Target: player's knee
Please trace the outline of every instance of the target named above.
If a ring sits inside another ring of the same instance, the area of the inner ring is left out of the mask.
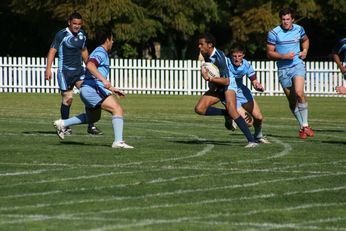
[[[204,115],[205,113],[205,112],[200,106],[196,105],[195,108],[195,113],[199,114],[200,115]]]
[[[72,105],[73,99],[72,97],[65,97],[63,100],[63,104],[68,105]]]

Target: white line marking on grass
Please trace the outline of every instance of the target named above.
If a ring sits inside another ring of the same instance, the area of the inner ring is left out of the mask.
[[[286,143],[285,143],[274,137],[270,137],[270,140],[273,140],[274,142],[279,144],[283,146],[284,150],[280,152],[268,157],[259,159],[244,160],[236,161],[239,163],[249,163],[262,161],[271,159],[278,158],[282,157],[286,155],[292,151],[292,146],[290,144]]]
[[[54,171],[62,171],[67,169],[40,169],[38,170],[26,171],[16,172],[12,172],[0,173],[0,177],[14,176],[25,175],[29,175],[40,174],[45,172]]]
[[[132,200],[143,199],[158,197],[175,196],[189,193],[206,192],[220,190],[239,188],[243,188],[256,186],[262,184],[274,183],[281,182],[299,180],[303,180],[312,179],[320,177],[326,177],[335,176],[346,175],[346,173],[341,174],[335,174],[315,175],[299,177],[295,177],[265,181],[251,183],[232,185],[216,187],[208,188],[178,190],[170,192],[164,192],[158,193],[148,194],[137,196],[123,196],[113,197],[105,199],[104,198],[98,199],[93,199],[75,200],[57,203],[47,203],[32,205],[20,206],[4,207],[0,208],[0,211],[8,211],[24,209],[28,208],[32,209],[46,207],[54,206],[69,205],[87,203],[93,203],[100,202],[100,203],[112,201]],[[346,189],[346,186],[342,186],[340,187],[330,188],[316,189],[317,191],[313,190],[293,192],[288,192],[284,194],[279,195],[275,194],[277,196],[283,195],[284,196],[290,196],[290,193],[294,194],[303,193],[303,194],[310,193],[316,193],[322,191],[337,191],[341,190]],[[225,199],[230,201],[235,200],[234,199]],[[175,207],[175,203],[170,206]],[[224,202],[222,198],[220,202]],[[193,202],[198,204],[199,202]],[[137,209],[139,207],[134,207]],[[205,202],[201,202],[202,204]]]

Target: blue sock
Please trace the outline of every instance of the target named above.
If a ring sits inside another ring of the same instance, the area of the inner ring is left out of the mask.
[[[262,124],[256,123],[253,124],[255,132],[254,133],[254,138],[257,139],[261,138],[263,137],[262,130]]]
[[[114,137],[115,137],[114,141],[116,142],[123,141],[123,117],[121,116],[112,116],[112,122],[114,133]]]
[[[217,116],[226,115],[226,114],[228,115],[227,111],[224,109],[213,107],[209,106],[206,111],[205,115],[208,116]]]
[[[246,137],[249,143],[250,142],[255,142],[255,140],[250,131],[244,119],[242,118],[244,117],[239,116],[238,118],[234,120],[238,126],[239,128],[243,133]]]
[[[85,113],[78,115],[65,120],[64,121],[64,126],[67,127],[74,125],[80,124],[84,124],[87,123],[87,117],[86,113]]]
[[[298,103],[297,106],[299,112],[302,119],[302,126],[308,126],[308,107],[307,103]]]
[[[88,126],[89,129],[93,127],[94,127],[94,123],[89,123]],[[85,112],[86,111],[89,109],[85,108]]]
[[[67,119],[69,118],[70,108],[72,106],[68,105],[61,104],[60,113],[61,111],[61,119]]]

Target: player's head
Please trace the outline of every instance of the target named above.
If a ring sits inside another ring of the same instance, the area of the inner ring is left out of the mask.
[[[210,55],[214,48],[216,43],[216,40],[214,36],[208,33],[204,33],[199,36],[198,45],[198,47],[200,51],[203,55],[207,55],[206,54]]]
[[[102,45],[107,51],[110,51],[112,49],[113,41],[113,35],[111,29],[110,29],[106,27],[98,27],[95,32],[95,39],[98,45]]]
[[[81,28],[83,23],[82,20],[82,16],[77,12],[73,12],[69,17],[68,21],[68,25],[71,32],[73,33],[77,33],[79,32]]]
[[[243,45],[239,43],[235,42],[237,43],[233,43],[229,50],[229,52],[233,65],[237,66],[241,66],[243,62],[243,60],[245,53],[245,49]]]
[[[294,16],[294,11],[293,9],[288,7],[289,8],[284,8],[279,11],[279,16],[281,21],[281,25],[283,29],[288,30],[292,28],[292,23],[293,25],[295,14]]]

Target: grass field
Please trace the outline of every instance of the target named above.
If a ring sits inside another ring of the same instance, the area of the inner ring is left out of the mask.
[[[206,117],[195,115],[193,109],[198,96],[177,96],[131,95],[120,101],[125,109],[125,141],[136,148],[132,150],[117,150],[110,148],[113,138],[110,115],[105,113],[97,124],[106,134],[98,137],[87,135],[85,125],[73,127],[73,134],[60,143],[51,122],[59,117],[60,96],[47,94],[17,94],[1,93],[0,101],[0,230],[167,230],[171,231],[182,230],[319,230],[323,231],[346,230],[346,98],[309,98],[310,122],[316,133],[315,137],[304,141],[297,138],[298,130],[295,120],[288,110],[286,99],[282,97],[257,97],[266,120],[264,131],[271,143],[255,149],[245,149],[246,141],[240,131],[230,132],[224,129],[222,117]],[[79,113],[84,108],[76,95],[71,115]]]

